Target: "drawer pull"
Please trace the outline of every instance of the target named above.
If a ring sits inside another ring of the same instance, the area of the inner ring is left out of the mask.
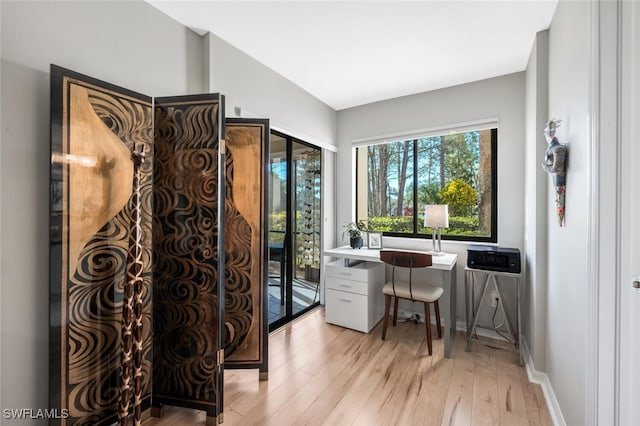
[[[346,288],[350,288],[352,287],[351,285],[343,284],[339,284],[340,287]]]
[[[352,301],[351,299],[341,298],[339,298],[340,301],[348,303],[351,303]]]
[[[341,272],[338,274],[345,276],[351,276],[352,274],[353,273]]]

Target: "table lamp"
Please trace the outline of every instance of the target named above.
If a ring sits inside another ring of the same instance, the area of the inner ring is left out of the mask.
[[[441,228],[449,228],[448,205],[426,205],[425,212],[424,227],[428,227],[432,228],[433,250],[431,254],[436,256],[445,255],[441,250]],[[436,247],[436,231],[437,233],[437,250]]]

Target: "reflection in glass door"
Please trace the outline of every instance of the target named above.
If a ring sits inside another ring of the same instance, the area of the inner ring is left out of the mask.
[[[269,217],[269,318],[270,330],[277,328],[314,306],[319,305],[321,208],[321,153],[320,149],[277,132],[272,132],[270,146],[270,167],[271,171]]]
[[[321,212],[320,203],[321,185],[321,150],[294,141],[292,152],[294,185],[295,189],[292,194],[295,219],[293,223],[293,251],[295,256],[293,279],[293,314],[299,313],[308,307],[319,302],[320,252],[320,234]]]
[[[286,139],[272,133],[270,141],[270,168],[269,221],[269,271],[268,275],[269,287],[268,295],[269,309],[269,325],[286,316],[286,294],[285,289],[286,285],[285,238],[287,231],[288,216],[287,195],[287,146]]]

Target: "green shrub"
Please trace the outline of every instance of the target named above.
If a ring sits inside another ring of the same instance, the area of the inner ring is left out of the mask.
[[[276,212],[278,213],[271,212],[269,216],[269,229],[273,231],[285,231],[286,227],[286,219],[287,217],[286,212]]]
[[[449,217],[449,231],[477,231],[479,227],[479,219],[476,217],[461,217],[458,216],[454,217]]]
[[[368,222],[370,231],[382,232],[412,233],[413,227],[413,218],[409,216],[402,216],[400,217],[369,217]],[[449,218],[449,228],[443,228],[441,233],[451,235],[479,235],[479,219],[476,217],[464,217],[454,216]],[[419,218],[418,227],[418,233],[430,234],[432,229],[426,228],[422,228],[422,218]]]
[[[477,193],[471,185],[461,180],[457,179],[449,182],[440,192],[439,195],[441,203],[449,205],[449,214],[452,216],[471,216],[472,213],[477,204]]]
[[[413,218],[410,216],[397,216],[395,217],[370,217],[368,221],[368,226],[370,231],[381,232],[400,232],[411,233],[413,229]]]

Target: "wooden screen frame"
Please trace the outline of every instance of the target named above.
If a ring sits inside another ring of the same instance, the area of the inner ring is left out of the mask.
[[[268,190],[269,119],[224,119],[224,95],[208,94],[161,98],[152,98],[57,66],[51,65],[51,131],[50,256],[50,407],[58,410],[62,418],[71,415],[68,421],[72,423],[80,419],[69,402],[69,354],[78,339],[71,345],[68,330],[69,311],[78,308],[69,304],[68,287],[69,253],[80,253],[79,249],[70,250],[69,246],[70,218],[64,219],[69,202],[69,166],[62,161],[79,160],[68,151],[70,134],[71,85],[75,84],[115,98],[113,102],[106,100],[96,110],[113,108],[114,119],[107,113],[96,114],[101,121],[93,119],[94,127],[108,135],[119,151],[117,160],[105,163],[104,175],[115,166],[114,179],[131,183],[128,168],[131,161],[130,150],[134,143],[144,144],[146,157],[144,166],[142,215],[145,258],[144,270],[146,290],[144,309],[145,327],[145,382],[142,408],[157,407],[167,404],[206,410],[208,419],[222,420],[223,383],[225,363],[229,368],[258,368],[260,380],[266,380],[268,373],[268,298],[266,256],[268,248]],[[152,310],[156,300],[153,294],[154,282],[152,262],[156,256],[152,234],[160,224],[152,215],[155,163],[154,115],[157,105],[174,108],[186,105],[205,105],[214,102],[219,106],[215,117],[217,161],[216,180],[218,184],[215,210],[222,213],[217,215],[217,256],[216,267],[219,272],[216,281],[216,329],[224,329],[225,307],[225,225],[226,151],[234,152],[233,137],[225,148],[224,139],[226,125],[259,129],[260,158],[259,201],[255,208],[259,210],[260,241],[256,244],[259,250],[251,256],[257,256],[259,300],[255,305],[260,310],[251,317],[253,338],[257,344],[252,351],[230,353],[227,360],[221,350],[225,345],[222,332],[210,337],[215,340],[215,396],[205,401],[189,397],[179,391],[172,395],[156,394],[155,385],[156,376],[152,373],[156,347],[152,335]],[[119,365],[112,362],[106,368],[96,367],[98,371],[86,381],[101,382],[97,387],[110,394],[117,394],[118,378],[105,381],[104,375],[111,376]],[[111,424],[117,420],[117,399],[107,411],[98,413],[87,411],[88,422],[99,425]],[[120,317],[122,300],[115,286],[123,285],[126,279],[126,263],[123,259],[117,266],[117,275],[109,285],[114,286],[113,306]],[[137,105],[138,110],[131,110],[130,122],[136,124],[144,117],[144,125],[132,126],[131,131],[125,135],[114,132],[124,125],[117,120],[129,104]],[[129,187],[123,185],[119,191],[121,202],[110,207],[126,217],[130,201]],[[112,321],[109,331],[101,334],[109,337],[111,351],[119,351],[119,325]],[[117,251],[122,252],[126,260],[128,232],[118,233]],[[88,192],[95,191],[95,187],[85,182],[72,193],[79,194],[84,187]],[[67,418],[53,420],[53,424],[67,424]],[[85,274],[88,280],[94,279],[93,270]],[[108,338],[93,337],[94,341],[103,341]],[[128,222],[120,218],[119,225]],[[92,110],[84,106],[90,116]],[[119,168],[125,162],[126,170]],[[102,351],[95,351],[99,358]],[[92,307],[82,308],[89,312]]]
[[[243,130],[257,132],[259,136],[251,142],[258,145],[253,149],[258,151],[259,155],[249,167],[256,165],[259,171],[260,182],[249,182],[259,187],[259,198],[254,200],[254,207],[259,215],[260,239],[251,255],[258,258],[257,262],[260,272],[252,275],[259,278],[259,282],[252,283],[252,287],[259,292],[259,303],[253,303],[261,309],[258,318],[254,315],[252,327],[253,339],[258,341],[258,346],[251,348],[249,352],[227,353],[225,348],[225,368],[237,369],[242,368],[258,368],[260,380],[268,380],[268,271],[267,264],[269,220],[267,210],[269,200],[267,188],[269,176],[269,150],[270,124],[268,119],[236,118],[226,118],[226,135],[227,149],[232,160],[236,145],[243,141],[235,140],[236,130]],[[228,251],[230,240],[228,233],[226,242]],[[231,188],[234,183],[228,180],[226,185]],[[229,310],[226,306],[224,314],[229,315]],[[243,164],[248,160],[245,155]]]
[[[102,400],[106,394],[104,387],[117,394],[118,383],[113,371],[119,347],[120,324],[122,298],[115,289],[126,281],[126,264],[130,189],[118,187],[134,176],[129,151],[134,143],[145,145],[147,162],[144,166],[142,216],[145,288],[144,301],[151,300],[151,198],[153,154],[152,119],[152,98],[52,64],[50,70],[51,92],[50,240],[50,359],[49,392],[50,407],[59,410],[60,418],[51,420],[53,424],[81,421],[99,425],[113,423],[117,418],[117,399],[112,403]],[[144,361],[150,373],[151,355],[151,308],[149,303],[144,309]],[[151,374],[147,375],[144,386],[143,409],[150,407],[151,393]],[[86,191],[98,178],[104,193]],[[85,412],[78,404],[83,396],[87,398],[84,404],[100,408]],[[104,325],[100,322],[103,318],[96,311],[101,307],[110,312]],[[95,274],[88,274],[79,268],[103,268]],[[104,280],[96,283],[97,274]],[[77,397],[71,402],[70,392]],[[104,328],[94,327],[99,322]],[[77,316],[72,321],[69,314]]]
[[[155,146],[157,150],[154,179],[154,350],[154,369],[153,406],[159,413],[163,404],[187,407],[207,411],[208,423],[216,423],[222,412],[222,400],[224,365],[221,351],[224,310],[225,171],[225,152],[223,140],[225,131],[224,110],[224,95],[206,94],[155,98]],[[163,322],[176,316],[191,319],[190,323],[170,324]],[[206,241],[199,239],[200,234],[188,234],[189,229],[203,230],[204,226],[207,230]],[[200,216],[177,217],[183,210],[185,214],[197,212]],[[185,385],[183,375],[195,379]],[[207,238],[215,239],[215,243],[207,245]],[[180,226],[186,231],[176,236]],[[182,278],[176,277],[176,273],[183,271]],[[160,266],[168,261],[167,270]],[[172,246],[164,245],[168,238]],[[205,267],[204,275],[197,271]],[[165,186],[171,190],[166,194]]]

